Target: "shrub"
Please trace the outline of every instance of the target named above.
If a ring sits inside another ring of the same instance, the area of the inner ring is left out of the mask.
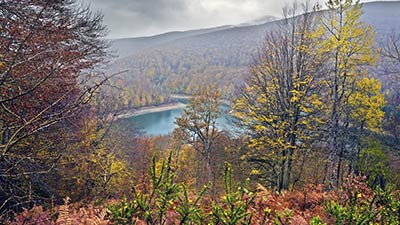
[[[342,224],[389,224],[394,225],[399,224],[400,218],[400,200],[398,194],[394,193],[392,189],[382,190],[380,187],[373,191],[366,186],[366,184],[361,182],[359,177],[355,179],[349,179],[345,187],[344,193],[343,193],[338,201],[329,201],[325,207],[325,211],[332,217],[336,219],[335,224],[339,225]]]
[[[247,179],[241,186],[236,186],[232,184],[232,174],[231,165],[225,162],[224,177],[225,196],[222,197],[221,202],[222,204],[213,203],[212,210],[212,218],[213,224],[233,225],[240,224],[251,224],[252,215],[248,211],[250,206],[255,198],[255,194],[249,192],[247,188],[249,180]]]

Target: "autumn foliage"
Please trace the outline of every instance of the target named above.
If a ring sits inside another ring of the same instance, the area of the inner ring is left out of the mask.
[[[381,93],[382,84],[367,71],[376,64],[378,53],[374,47],[374,33],[371,27],[361,22],[361,5],[348,0],[328,1],[329,10],[322,13],[308,11],[312,7],[304,7],[305,13],[299,15],[296,4],[286,9],[285,17],[266,37],[248,72],[236,71],[247,75],[237,86],[237,97],[231,102],[233,122],[240,131],[236,133],[219,130],[217,126],[223,99],[233,91],[232,78],[212,86],[199,81],[158,76],[160,68],[143,65],[136,70],[143,72],[145,80],[140,84],[134,79],[118,77],[119,70],[107,75],[102,68],[108,55],[102,16],[79,4],[74,0],[4,0],[0,5],[0,224],[133,224],[280,224],[400,224],[400,202],[398,190],[398,147],[394,144],[398,139],[396,93]],[[157,105],[171,100],[166,94],[171,91],[196,94],[189,101],[181,117],[176,119],[173,135],[151,137],[142,135],[118,117],[119,112],[142,106]],[[392,51],[395,41],[382,51],[385,57],[397,60]],[[220,68],[215,68],[207,76],[226,78],[226,74],[219,74]],[[157,89],[163,79],[171,86],[171,90]],[[385,95],[391,102],[384,111]],[[175,67],[185,67],[185,63],[178,63]],[[119,86],[135,87],[128,90]]]
[[[67,151],[68,147],[80,141],[79,131],[91,115],[92,108],[88,104],[94,97],[100,86],[106,82],[109,77],[93,71],[94,67],[104,60],[107,54],[106,50],[107,44],[103,39],[105,28],[101,23],[102,18],[99,14],[94,14],[87,8],[78,6],[77,2],[68,0],[41,1],[31,0],[16,1],[12,0],[0,2],[0,13],[1,17],[0,28],[0,128],[1,141],[0,148],[0,210],[1,214],[12,214],[13,211],[50,201],[53,197],[59,202],[61,198],[56,190],[60,185],[62,170],[66,164],[74,164],[68,161],[69,154],[76,156],[79,151],[71,154]]]

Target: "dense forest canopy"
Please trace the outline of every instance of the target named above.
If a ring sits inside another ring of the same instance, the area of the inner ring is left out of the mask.
[[[127,57],[116,58],[111,56],[101,15],[73,0],[2,0],[0,7],[0,224],[327,224],[400,224],[400,148],[400,33],[398,27],[399,2],[359,4],[350,0],[327,1],[327,10],[318,11],[318,7],[307,4],[288,4],[281,20],[255,25],[226,26],[122,41],[146,43]],[[171,101],[170,93],[191,95],[181,116],[175,120],[176,129],[169,135],[153,137],[143,135],[119,118],[120,114],[144,106],[152,106]],[[220,106],[228,98],[235,127],[241,131],[234,134],[216,127],[217,120],[221,115]]]

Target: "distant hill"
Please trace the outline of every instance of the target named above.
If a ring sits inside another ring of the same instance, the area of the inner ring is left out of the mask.
[[[376,2],[364,3],[363,6],[364,16],[363,14],[362,18],[366,23],[371,25],[375,28],[378,38],[384,35],[393,31],[393,30],[400,31],[400,1],[387,1],[383,2]]]
[[[134,54],[141,50],[151,47],[159,46],[160,45],[183,38],[221,30],[229,28],[233,26],[225,25],[227,26],[221,26],[219,27],[202,29],[186,31],[174,31],[157,35],[145,37],[128,38],[118,39],[111,40],[111,49],[119,58]]]
[[[239,24],[239,26],[248,26],[264,24],[270,22],[276,21],[280,19],[281,18],[279,18],[272,16],[266,15],[268,16],[264,16],[260,18],[258,18],[254,20]]]
[[[233,28],[236,27],[240,27],[258,25],[278,20],[279,18],[272,16],[266,16],[250,21],[236,25],[228,25],[211,28],[207,28],[194,30],[184,31],[174,31],[152,36],[145,37],[129,38],[117,39],[111,40],[111,50],[120,58],[121,58],[138,53],[138,52],[151,47],[156,47],[171,42],[184,38],[188,38],[200,35]]]
[[[213,83],[228,95],[246,72],[254,54],[263,41],[264,34],[279,22],[272,17],[265,17],[265,22],[255,21],[234,26],[228,26],[180,32],[172,32],[149,37],[121,39],[113,40],[112,48],[121,57],[114,61],[111,70],[129,70],[128,74],[116,81],[128,88],[132,96],[139,95],[138,99],[132,101],[130,105],[147,105],[160,94],[164,94],[165,100],[169,92],[191,94],[201,83]],[[362,4],[364,13],[362,20],[374,27],[377,33],[377,39],[394,30],[400,31],[400,1],[394,2],[375,2]],[[151,96],[147,100],[141,95],[148,95],[149,92]]]

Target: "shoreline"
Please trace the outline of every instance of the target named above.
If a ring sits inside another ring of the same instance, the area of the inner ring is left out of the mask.
[[[192,97],[191,95],[179,94],[171,94],[170,97],[176,99],[185,99],[187,100],[191,98]],[[229,107],[230,107],[230,103],[231,103],[229,100],[225,99],[221,99],[221,103]]]
[[[176,109],[183,108],[186,106],[186,105],[180,102],[177,102],[173,103],[169,103],[163,104],[156,106],[150,106],[142,107],[134,111],[130,111],[116,116],[116,119],[124,119],[145,114],[159,112]]]
[[[192,96],[191,95],[179,94],[171,94],[170,97],[176,99],[190,99]]]

